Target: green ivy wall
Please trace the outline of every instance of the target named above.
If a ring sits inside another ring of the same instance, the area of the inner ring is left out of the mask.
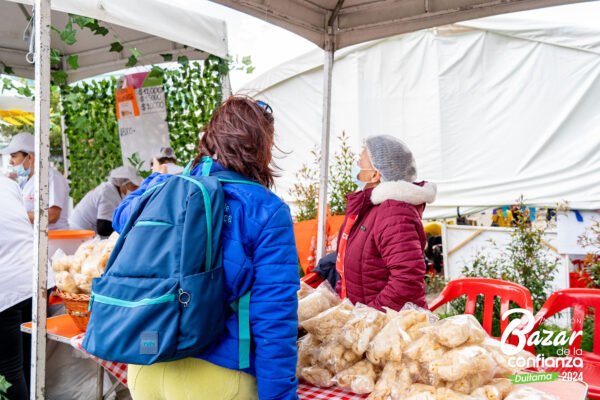
[[[115,91],[117,83],[116,77],[99,81],[86,82],[61,88],[66,131],[69,142],[69,151],[71,194],[76,205],[86,193],[104,181],[111,170],[121,165],[122,161],[115,110]],[[204,62],[188,62],[184,59],[177,70],[164,70],[154,66],[150,74],[162,77],[167,106],[167,120],[169,128],[171,144],[179,160],[184,162],[195,157],[198,134],[209,120],[213,112],[220,103],[222,98],[221,77],[227,66],[226,61],[212,56]]]

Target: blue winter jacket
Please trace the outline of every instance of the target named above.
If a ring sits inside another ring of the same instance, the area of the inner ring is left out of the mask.
[[[259,400],[297,399],[296,363],[297,359],[296,343],[297,333],[297,292],[299,288],[298,259],[294,238],[292,219],[287,205],[268,189],[254,185],[236,184],[224,184],[225,214],[222,235],[223,256],[227,301],[233,302],[251,289],[250,317],[252,340],[250,368],[243,371],[256,376]],[[238,327],[237,316],[233,312],[226,320],[226,330],[213,347],[197,357],[229,369],[238,370]],[[150,187],[165,180],[169,175],[155,174],[148,177],[137,191],[130,194],[114,212],[113,227],[119,233],[123,230],[141,195]],[[211,172],[222,171],[224,167],[214,162]],[[201,175],[201,165],[193,170],[192,175]]]

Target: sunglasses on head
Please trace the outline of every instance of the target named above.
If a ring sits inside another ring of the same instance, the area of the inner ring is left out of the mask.
[[[270,114],[273,114],[273,111],[270,105],[265,102],[259,100],[255,103],[260,107],[266,112]]]

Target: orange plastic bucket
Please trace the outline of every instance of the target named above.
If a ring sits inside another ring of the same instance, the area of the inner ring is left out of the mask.
[[[49,256],[52,257],[59,248],[67,255],[74,254],[80,245],[86,241],[92,238],[97,234],[93,231],[87,230],[56,230],[54,231],[49,231],[49,241],[48,245],[49,249]]]

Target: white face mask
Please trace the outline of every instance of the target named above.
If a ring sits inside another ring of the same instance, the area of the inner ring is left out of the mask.
[[[363,191],[368,183],[369,182],[364,182],[359,179],[359,174],[363,171],[376,171],[373,169],[362,169],[356,164],[352,165],[352,170],[351,174],[353,181],[358,187],[358,191]]]

